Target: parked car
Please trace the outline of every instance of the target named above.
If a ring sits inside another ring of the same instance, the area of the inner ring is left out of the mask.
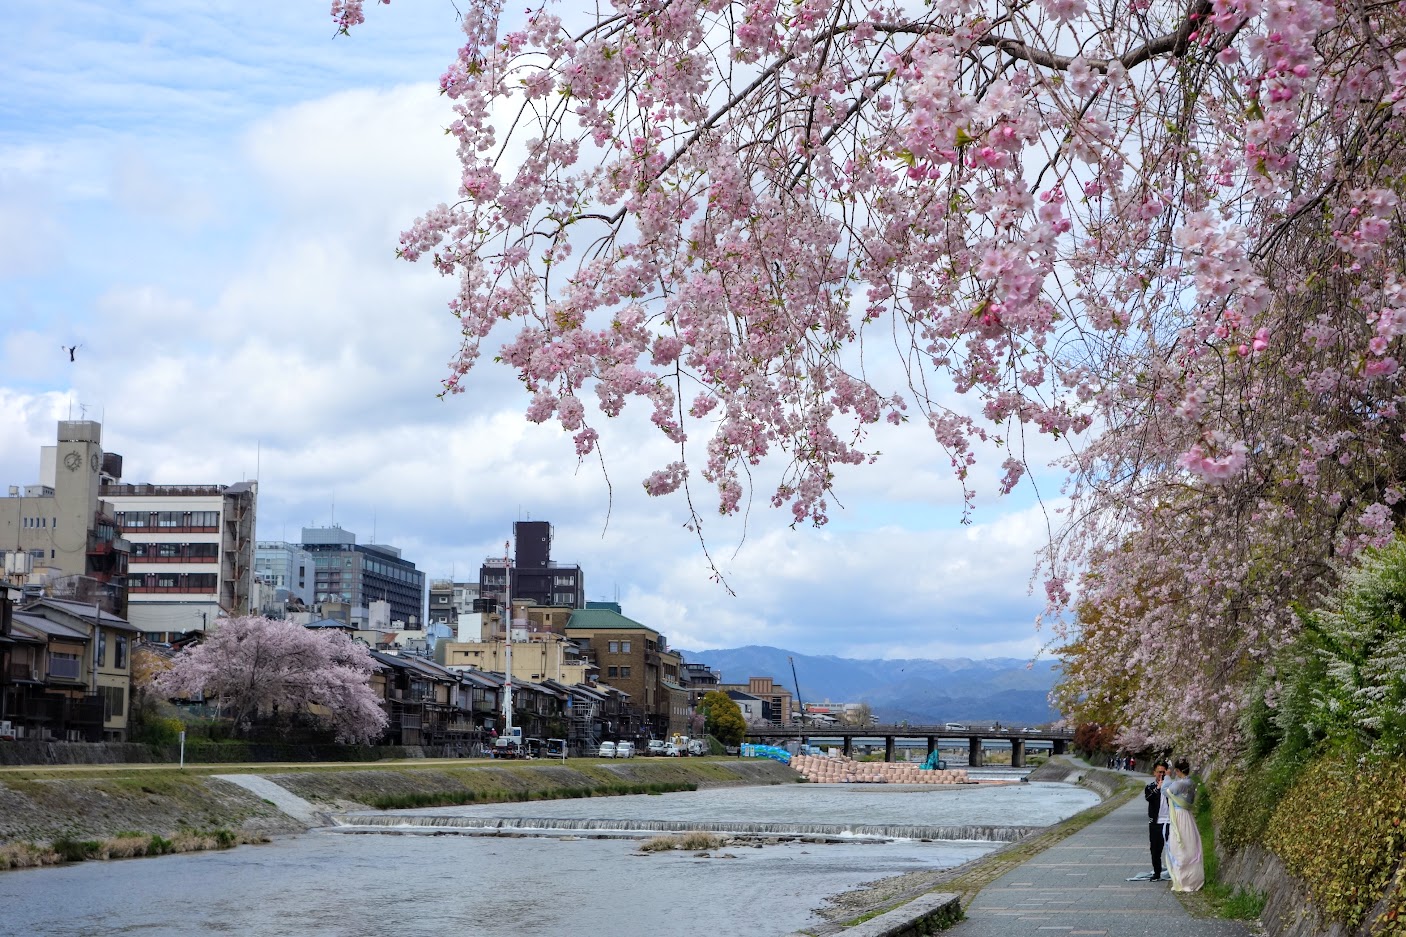
[[[663,740],[655,739],[650,739],[647,745],[647,754],[652,755],[662,755],[666,744]]]
[[[615,757],[620,758],[631,758],[635,756],[635,747],[633,743],[629,741],[619,741],[615,747]]]
[[[617,754],[617,748],[616,743],[608,741],[600,744],[597,755],[603,758],[615,758]]]
[[[680,757],[683,753],[678,746],[671,742],[669,742],[664,744],[661,754],[665,756],[674,757]]]
[[[688,744],[688,753],[693,756],[706,756],[709,752],[707,743],[701,739],[692,739]]]

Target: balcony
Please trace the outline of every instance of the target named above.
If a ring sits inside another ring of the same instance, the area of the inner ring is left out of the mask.
[[[50,679],[77,680],[81,679],[81,661],[76,659],[56,658],[49,658],[47,674]]]

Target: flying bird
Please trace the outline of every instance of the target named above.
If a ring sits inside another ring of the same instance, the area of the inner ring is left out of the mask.
[[[80,344],[76,344],[72,346],[63,345],[60,347],[68,353],[71,362],[76,361],[75,353],[78,348],[83,346]]]

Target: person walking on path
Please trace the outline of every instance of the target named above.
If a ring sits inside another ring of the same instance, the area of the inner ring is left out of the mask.
[[[1196,789],[1190,777],[1190,764],[1184,758],[1175,761],[1173,777],[1163,787],[1170,814],[1170,824],[1167,847],[1173,892],[1199,891],[1204,882],[1202,844],[1193,811]]]

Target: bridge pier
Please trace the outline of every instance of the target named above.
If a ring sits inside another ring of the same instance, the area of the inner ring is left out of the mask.
[[[894,761],[895,745],[895,737],[890,735],[885,737],[885,762],[889,763]]]
[[[1067,753],[1067,741],[1063,739],[1054,739],[1052,742],[1052,755],[1061,755]]]
[[[937,749],[937,738],[934,736],[926,736],[927,748],[927,757],[931,758],[931,757]]]
[[[982,738],[973,736],[969,738],[969,767],[983,767],[983,761]]]
[[[1011,764],[1013,768],[1023,768],[1025,764],[1025,739],[1021,738],[1013,738],[1011,741]]]
[[[842,749],[844,757],[852,757],[853,741],[853,736],[846,734],[843,738],[843,744]]]

